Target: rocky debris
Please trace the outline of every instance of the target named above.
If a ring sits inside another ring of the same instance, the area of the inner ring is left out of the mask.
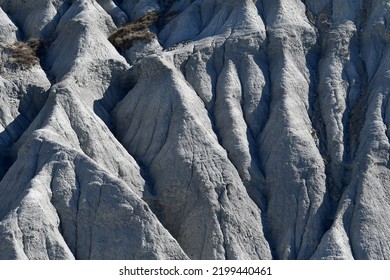
[[[0,259],[386,259],[390,259],[389,180],[389,65],[389,5],[384,1],[353,0],[209,1],[58,0],[18,1],[0,0],[0,160]],[[119,44],[115,38],[140,39],[140,34],[151,38]],[[156,20],[144,22],[154,14]]]

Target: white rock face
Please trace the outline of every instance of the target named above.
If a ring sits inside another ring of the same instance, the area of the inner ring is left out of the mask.
[[[13,43],[17,40],[16,35],[17,28],[4,12],[0,7],[0,28],[1,26],[0,33],[0,39],[3,45],[4,44],[8,44]]]
[[[390,7],[387,1],[350,0],[210,1],[56,0],[22,1],[0,0],[0,259],[390,259],[390,197],[387,187],[390,181],[390,108],[389,104],[390,82]],[[122,25],[129,29],[122,47],[115,48],[110,42],[109,36]],[[145,16],[151,28],[135,22]],[[151,12],[160,15],[156,21]]]
[[[21,30],[26,38],[37,38],[46,37],[48,33],[52,31],[52,22],[55,21],[55,17],[57,12],[54,4],[59,1],[47,0],[37,0],[33,1],[17,0],[0,0],[0,6],[15,22],[22,30]]]
[[[202,102],[183,77],[169,60],[154,55],[142,61],[138,83],[117,107],[114,113],[117,124],[118,137],[127,149],[145,165],[149,167],[150,174],[154,180],[155,203],[161,213],[162,222],[177,239],[190,258],[219,259],[229,258],[254,259],[271,257],[270,249],[264,237],[259,210],[249,197],[234,167],[229,161],[226,153],[219,144]],[[156,114],[143,115],[145,108],[149,109]],[[145,126],[144,130],[138,129]],[[204,244],[200,248],[199,243]]]

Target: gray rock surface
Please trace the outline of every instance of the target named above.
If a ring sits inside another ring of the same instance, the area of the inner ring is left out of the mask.
[[[390,195],[387,189],[390,179],[390,130],[389,94],[390,90],[390,7],[388,1],[376,0],[247,0],[243,1],[201,0],[156,0],[144,1],[122,0],[42,0],[36,1],[0,0],[0,259],[390,259]],[[126,43],[118,50],[109,41],[109,36],[121,26],[127,26]],[[160,15],[157,21],[142,25],[138,19],[154,20],[151,12]]]
[[[0,9],[0,28],[1,26],[0,33],[0,39],[3,45],[4,44],[8,44],[13,43],[17,40],[16,36],[17,28],[13,23],[9,17],[4,12],[1,7]]]

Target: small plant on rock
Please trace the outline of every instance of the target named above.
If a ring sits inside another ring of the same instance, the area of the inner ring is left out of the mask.
[[[10,54],[9,58],[8,63],[16,65],[24,69],[27,69],[39,63],[39,59],[37,55],[37,51],[39,48],[39,40],[38,39],[34,40],[30,40],[28,43],[18,41],[12,44],[4,46]]]
[[[156,12],[152,12],[147,14],[135,22],[126,25],[120,28],[113,33],[111,35],[108,39],[118,50],[123,51],[132,47],[136,41],[143,41],[150,42],[157,36],[149,30],[152,25],[158,20],[159,16]]]

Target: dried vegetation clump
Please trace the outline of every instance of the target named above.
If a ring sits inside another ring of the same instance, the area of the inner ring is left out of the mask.
[[[40,47],[40,43],[39,39],[32,39],[27,42],[18,41],[12,44],[6,45],[5,48],[9,54],[9,58],[7,62],[12,65],[15,65],[23,69],[27,69],[39,63],[39,58],[37,54]]]
[[[147,14],[136,22],[130,23],[120,28],[113,33],[108,39],[118,50],[123,51],[132,47],[136,41],[145,41],[150,42],[157,36],[149,30],[152,25],[159,19],[159,15],[155,12],[152,12]]]

